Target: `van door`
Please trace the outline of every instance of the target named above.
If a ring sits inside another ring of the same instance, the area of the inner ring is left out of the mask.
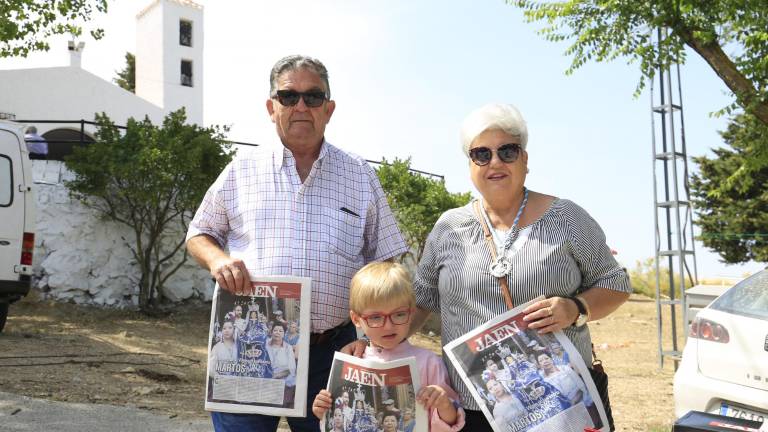
[[[20,263],[25,214],[25,194],[18,192],[24,181],[21,161],[20,146],[22,145],[16,134],[6,130],[0,129],[0,222],[0,263],[0,280],[8,280],[15,281],[19,280],[19,274],[15,269]]]

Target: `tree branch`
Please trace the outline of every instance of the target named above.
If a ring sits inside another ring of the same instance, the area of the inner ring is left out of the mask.
[[[168,271],[162,279],[160,283],[161,286],[164,285],[167,280],[180,269],[187,260],[188,258],[188,252],[185,248],[183,256],[179,263],[176,264],[173,268]],[[182,246],[185,242],[181,242]]]
[[[750,81],[743,75],[717,42],[708,42],[697,39],[690,29],[682,27],[675,27],[674,31],[682,40],[702,57],[740,101],[745,110],[753,114],[764,123],[768,125],[768,103],[761,101],[758,93]]]

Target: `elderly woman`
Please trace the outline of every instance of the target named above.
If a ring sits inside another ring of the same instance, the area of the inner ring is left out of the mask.
[[[284,379],[285,383],[284,403],[288,403],[293,401],[296,382],[296,360],[295,362],[293,347],[284,341],[285,331],[286,333],[285,325],[279,322],[275,322],[272,327],[271,334],[267,347],[273,370],[273,378]]]
[[[586,211],[571,201],[529,190],[525,185],[529,155],[527,151],[528,134],[526,123],[514,106],[493,104],[478,108],[464,120],[461,132],[462,149],[469,160],[470,178],[482,197],[465,206],[448,211],[439,219],[428,238],[414,281],[418,309],[412,329],[419,328],[431,311],[441,313],[442,341],[444,345],[508,310],[508,304],[520,305],[542,295],[547,298],[533,304],[524,311],[529,327],[543,333],[561,330],[573,342],[587,365],[592,364],[590,336],[586,321],[604,318],[626,301],[631,290],[626,272],[615,260],[606,244],[604,233]],[[448,364],[449,373],[467,411],[466,430],[479,431],[492,430],[452,365]],[[510,292],[502,289],[500,278],[506,281]],[[484,232],[484,224],[488,227],[488,237]]]
[[[381,424],[381,432],[403,432],[398,428],[399,420],[397,415],[393,412],[388,412],[383,415],[383,418]]]
[[[583,382],[575,371],[567,366],[560,368],[555,364],[548,353],[542,353],[536,358],[544,380],[551,384],[569,398],[570,402],[574,405],[585,400],[586,405],[591,404],[591,399]]]

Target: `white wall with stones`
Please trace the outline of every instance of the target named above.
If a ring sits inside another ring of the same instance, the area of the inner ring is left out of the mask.
[[[63,181],[71,179],[72,175],[61,162],[33,160],[32,164],[37,204],[37,215],[34,262],[36,276],[36,285],[46,297],[61,300],[73,301],[79,304],[92,304],[116,306],[138,306],[138,293],[139,269],[125,241],[133,241],[134,234],[127,226],[99,218],[96,212],[71,197]],[[173,302],[195,297],[209,301],[213,292],[213,286],[208,272],[200,268],[191,257],[166,283],[164,294]]]

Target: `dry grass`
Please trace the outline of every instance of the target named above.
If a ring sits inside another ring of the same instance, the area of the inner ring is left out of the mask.
[[[202,410],[206,340],[210,307],[184,307],[168,318],[145,318],[134,312],[94,308],[26,299],[12,306],[7,329],[0,337],[3,349],[0,357],[21,356],[23,366],[8,366],[13,360],[0,360],[0,387],[4,391],[35,397],[65,401],[109,403],[119,405],[133,405],[179,417],[202,417],[208,415]],[[674,366],[669,361],[663,370],[658,367],[656,311],[654,300],[634,295],[631,300],[606,319],[590,324],[598,355],[603,361],[610,378],[610,394],[618,431],[669,431],[673,422],[672,379]],[[69,353],[91,362],[46,366],[31,366],[51,360],[42,356]],[[413,343],[440,352],[439,338],[420,335],[414,336]],[[121,353],[119,357],[109,359],[127,362],[122,364],[101,363],[104,357],[87,357],[101,353]],[[136,357],[137,352],[160,354],[152,359]],[[133,365],[149,361],[168,364]],[[192,364],[180,358],[194,360]],[[156,377],[175,377],[169,380]]]

